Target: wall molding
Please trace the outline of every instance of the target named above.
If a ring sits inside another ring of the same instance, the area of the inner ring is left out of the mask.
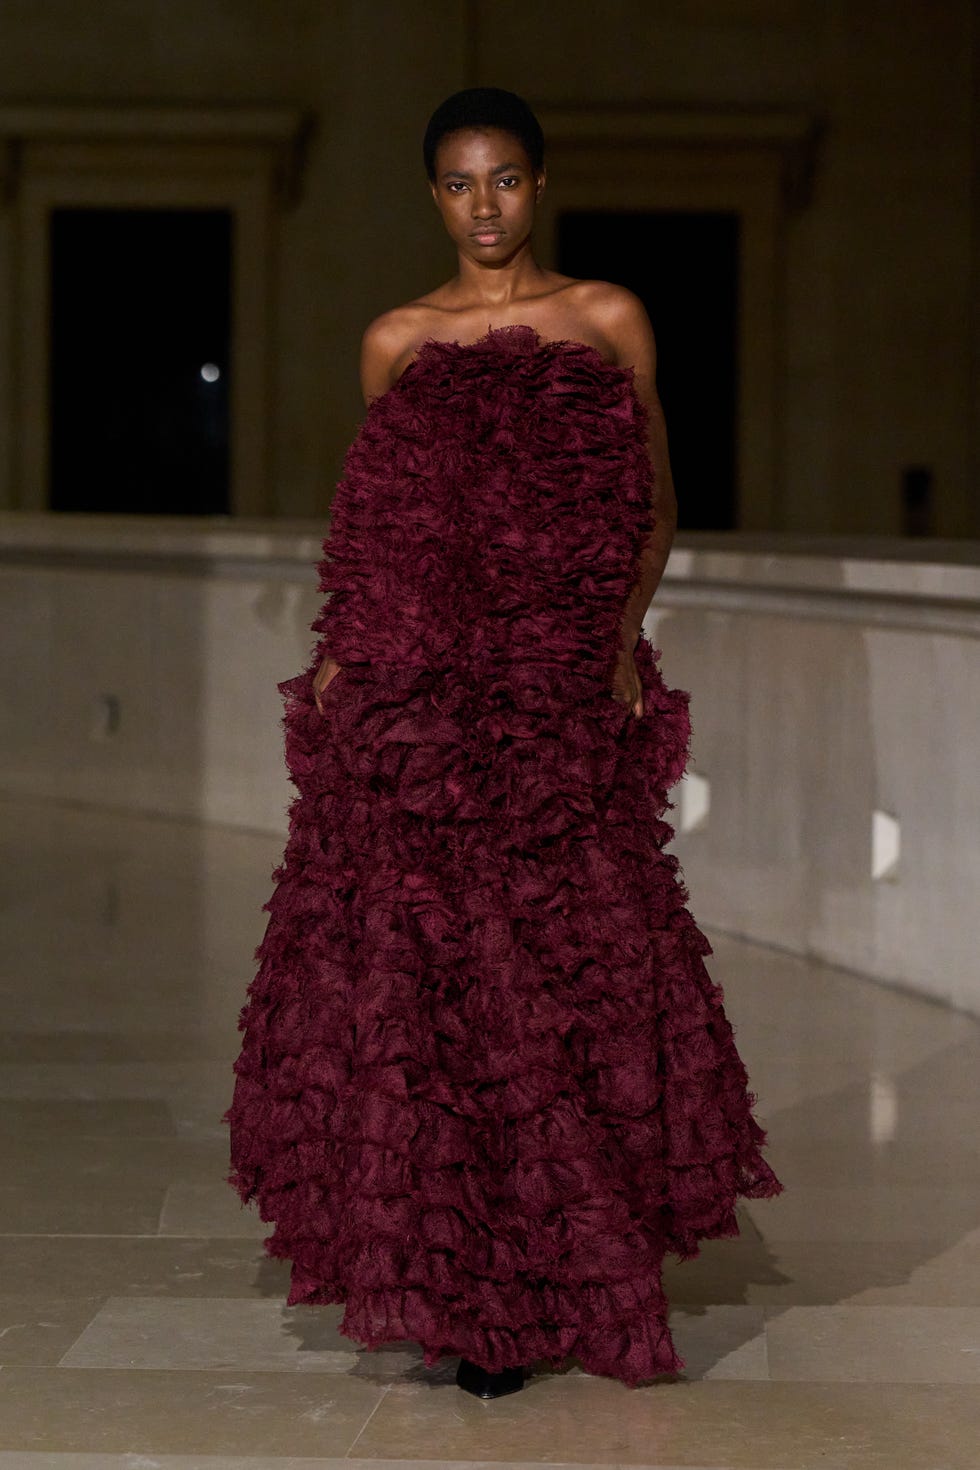
[[[294,207],[301,198],[308,147],[315,130],[315,116],[311,110],[290,105],[236,105],[183,106],[160,104],[123,103],[109,107],[86,104],[35,105],[19,104],[0,106],[0,195],[9,203],[16,199],[23,175],[26,148],[86,145],[87,153],[77,161],[99,167],[101,153],[119,145],[154,145],[174,149],[248,150],[263,157],[273,183],[273,195],[284,208]]]
[[[606,144],[633,149],[682,149],[691,154],[718,149],[763,158],[779,177],[782,195],[788,208],[803,208],[808,202],[825,122],[816,114],[803,109],[770,107],[708,108],[694,106],[644,107],[627,104],[621,106],[543,107],[538,109],[549,148]]]

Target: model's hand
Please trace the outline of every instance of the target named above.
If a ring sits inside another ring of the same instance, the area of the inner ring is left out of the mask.
[[[313,690],[316,705],[322,716],[325,712],[322,699],[323,693],[333,678],[342,671],[342,666],[330,656],[326,656],[322,661],[313,679]]]
[[[632,648],[624,646],[618,651],[611,692],[614,698],[630,706],[634,715],[638,717],[642,716],[644,708],[643,701],[643,689],[635,663]]]

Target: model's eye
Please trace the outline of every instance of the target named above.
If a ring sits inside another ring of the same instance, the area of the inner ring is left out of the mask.
[[[465,183],[462,181],[452,181],[447,186],[449,192],[455,193],[466,187]]]
[[[515,185],[519,183],[517,176],[507,176],[499,181],[501,183]]]

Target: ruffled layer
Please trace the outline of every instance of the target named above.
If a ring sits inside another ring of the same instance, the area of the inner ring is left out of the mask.
[[[345,1303],[341,1332],[371,1348],[407,1338],[421,1343],[427,1364],[457,1353],[491,1369],[575,1355],[586,1370],[636,1383],[683,1367],[669,1333],[660,1273],[664,1254],[696,1256],[700,1239],[737,1234],[736,1197],[779,1193],[721,995],[702,962],[712,949],[690,915],[665,813],[689,755],[688,694],[665,688],[652,646],[642,637],[634,654],[645,697],[642,718],[611,697],[607,680],[650,506],[644,411],[629,377],[582,343],[544,344],[530,328],[508,328],[468,345],[429,342],[393,390],[374,402],[351,450],[320,573],[330,599],[315,627],[321,636],[306,672],[283,682],[287,765],[298,792],[245,1007],[230,1122],[234,1188],[275,1226],[266,1251],[293,1262],[289,1303]],[[310,680],[327,646],[343,665],[317,711]]]
[[[347,456],[331,509],[331,532],[318,568],[320,590],[329,597],[313,627],[320,634],[315,663],[328,651],[342,664],[407,663],[446,671],[467,660],[482,683],[525,662],[548,661],[592,678],[605,689],[623,607],[634,582],[640,543],[650,524],[651,468],[645,445],[647,410],[632,388],[632,370],[613,367],[587,344],[542,342],[532,327],[519,325],[493,330],[473,344],[428,340],[393,388],[373,402]]]

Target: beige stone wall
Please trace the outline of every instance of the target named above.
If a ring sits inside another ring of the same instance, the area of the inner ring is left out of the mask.
[[[360,330],[372,315],[439,282],[454,266],[424,185],[420,137],[431,108],[456,87],[476,82],[508,86],[542,109],[573,105],[808,108],[828,122],[811,201],[785,222],[779,374],[777,530],[898,532],[901,467],[922,462],[935,470],[940,535],[980,536],[976,421],[980,413],[978,385],[976,28],[969,0],[765,0],[607,0],[601,11],[578,0],[426,0],[323,0],[89,0],[6,0],[0,11],[0,106],[16,102],[288,102],[314,108],[319,118],[299,206],[279,219],[275,278],[272,424],[273,503],[282,516],[325,513],[345,448],[361,417],[356,358]],[[4,322],[0,345],[0,500],[10,501],[11,332]],[[16,282],[8,209],[0,215],[0,274]]]
[[[669,687],[690,691],[693,744],[687,776],[671,793],[674,843],[689,885],[695,919],[738,935],[892,981],[980,1014],[974,914],[980,885],[980,803],[975,750],[980,711],[980,560],[961,542],[922,548],[887,540],[808,538],[805,550],[784,538],[735,535],[680,535],[645,625]],[[293,789],[286,776],[278,683],[305,668],[315,640],[309,629],[321,602],[309,570],[318,550],[318,523],[274,521],[205,525],[175,518],[0,515],[0,611],[7,699],[0,701],[0,795],[110,807],[283,833]]]

